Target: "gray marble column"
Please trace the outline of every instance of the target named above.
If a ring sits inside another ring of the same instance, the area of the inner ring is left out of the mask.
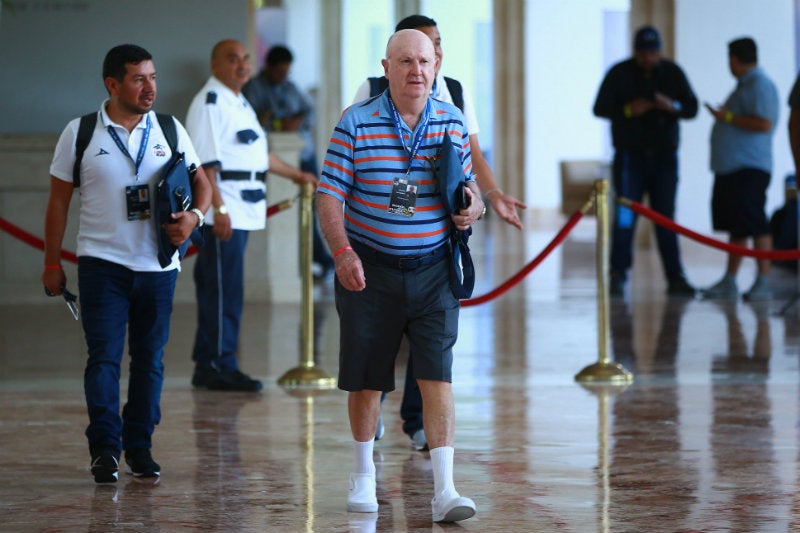
[[[675,18],[674,14],[675,10],[674,0],[631,0],[630,21],[631,41],[636,30],[643,25],[652,25],[656,27],[661,35],[662,41],[662,52],[664,57],[672,59],[675,53]]]
[[[494,29],[493,33],[494,55],[494,125],[493,170],[497,181],[506,192],[521,199],[525,198],[525,118],[526,114],[525,101],[524,0],[506,0],[493,3]]]
[[[394,7],[395,24],[404,18],[411,15],[418,14],[425,14],[421,12],[421,4],[420,0],[395,0]]]
[[[325,0],[320,2],[321,15],[320,13],[321,31],[320,45],[322,49],[320,55],[321,60],[320,69],[319,89],[316,97],[317,125],[315,138],[320,164],[324,158],[324,152],[327,148],[333,126],[338,123],[342,110],[342,45],[341,41],[342,21],[342,0]]]

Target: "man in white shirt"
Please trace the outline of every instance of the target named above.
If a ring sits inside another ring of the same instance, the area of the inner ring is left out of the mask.
[[[76,148],[82,119],[74,119],[66,126],[57,144],[50,170],[50,196],[45,219],[45,261],[42,281],[49,295],[60,295],[68,283],[60,262],[70,200],[76,186],[80,182],[80,222],[78,236],[78,278],[83,327],[88,348],[84,385],[89,421],[86,431],[91,459],[91,471],[97,483],[117,482],[121,449],[125,450],[127,472],[138,478],[159,478],[161,468],[151,457],[152,434],[160,419],[160,403],[164,366],[162,361],[168,337],[174,290],[180,263],[177,251],[164,269],[159,262],[153,200],[155,186],[172,154],[172,146],[152,108],[156,97],[156,70],[150,54],[141,47],[127,44],[111,48],[103,63],[103,78],[109,97],[101,106],[81,159],[76,163]],[[212,195],[204,172],[199,168],[193,179],[191,209],[172,214],[175,223],[163,226],[173,245],[184,243],[196,226],[201,226]],[[200,165],[188,135],[178,121],[167,115],[163,120],[174,121],[175,149],[184,153],[186,164]],[[124,354],[126,334],[129,340],[130,370],[127,401],[120,416],[120,364]]]
[[[197,388],[237,391],[260,391],[264,384],[240,371],[237,358],[239,335],[244,299],[244,255],[249,232],[264,229],[266,222],[266,175],[267,168],[300,184],[305,182],[316,183],[315,176],[291,166],[268,152],[267,137],[252,108],[241,91],[251,74],[250,56],[243,44],[233,40],[223,40],[214,46],[211,56],[211,77],[193,99],[187,114],[187,127],[212,188],[212,209],[207,218],[208,225],[204,230],[205,245],[201,248],[196,261],[194,274],[198,307],[198,322],[193,353],[195,368],[191,384]]]

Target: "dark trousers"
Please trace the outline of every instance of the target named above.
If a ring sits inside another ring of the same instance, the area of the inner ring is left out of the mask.
[[[422,396],[416,381],[413,370],[412,360],[410,357],[408,361],[400,412],[401,418],[403,421],[403,431],[410,437],[419,430],[423,429],[423,411]],[[385,400],[387,393],[383,392],[381,398],[381,403]]]
[[[135,272],[121,265],[90,257],[80,257],[78,267],[78,277],[83,328],[88,349],[88,356],[84,376],[84,388],[89,420],[86,432],[90,448],[111,447],[118,449],[151,448],[151,435],[160,420],[160,399],[163,382],[163,363],[164,347],[168,338],[177,270],[162,272]],[[126,331],[130,356],[128,394],[127,400],[120,417],[120,378]]]
[[[212,226],[204,226],[205,245],[200,248],[195,264],[194,275],[198,312],[198,321],[193,352],[193,358],[197,368],[214,368],[221,371],[233,371],[238,369],[238,362],[236,358],[244,299],[244,255],[249,232],[245,230],[234,230],[231,239],[227,241],[220,241],[213,235]]]
[[[677,154],[672,151],[616,150],[613,166],[613,184],[616,195],[626,197],[640,203],[646,193],[649,197],[650,205],[653,210],[671,219],[674,215],[678,179],[677,166]],[[633,263],[633,240],[637,216],[627,207],[617,205],[612,232],[611,270],[624,276]],[[676,233],[656,225],[656,239],[666,278],[672,280],[682,277],[683,271]]]

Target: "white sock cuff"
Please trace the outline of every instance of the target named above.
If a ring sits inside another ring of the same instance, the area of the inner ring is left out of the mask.
[[[444,496],[449,499],[458,495],[454,485],[453,476],[453,466],[454,448],[451,446],[433,448],[430,452],[434,481],[434,497]]]
[[[432,461],[450,460],[452,462],[454,455],[454,447],[450,446],[442,446],[430,450],[430,454]]]
[[[354,473],[362,473],[375,474],[375,467],[373,459],[374,439],[373,438],[366,442],[354,441],[354,450],[355,468]]]

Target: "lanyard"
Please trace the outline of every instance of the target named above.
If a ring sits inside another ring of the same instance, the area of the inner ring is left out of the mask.
[[[410,161],[407,173],[409,175],[416,154],[426,133],[430,116],[430,99],[427,100],[425,110],[423,116],[419,125],[411,147],[406,146],[403,135],[402,128],[402,120],[390,96],[389,101],[393,113],[394,125],[399,138],[404,148],[410,155]]]
[[[115,142],[122,153],[126,155],[134,164],[135,168],[136,179],[138,182],[139,176],[139,170],[144,157],[149,138],[151,127],[151,121],[149,113],[146,118],[146,126],[139,149],[136,160],[134,161],[127,148],[122,142],[118,135],[111,125],[107,127],[109,134]]]

